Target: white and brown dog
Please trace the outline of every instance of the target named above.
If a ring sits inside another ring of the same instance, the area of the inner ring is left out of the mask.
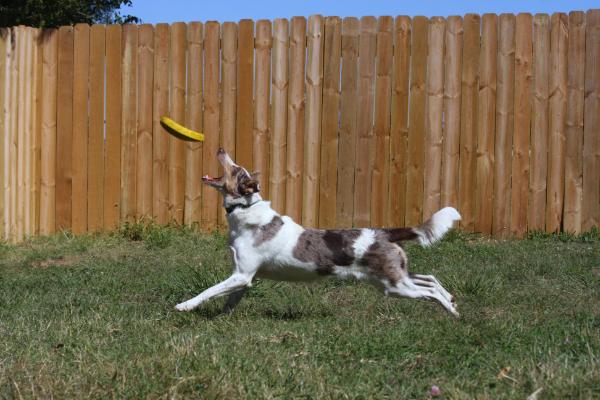
[[[231,311],[241,299],[246,288],[250,286],[254,277],[288,281],[309,281],[328,276],[344,278],[349,277],[371,282],[387,295],[434,300],[455,316],[459,315],[451,294],[447,292],[433,275],[409,274],[407,270],[407,257],[398,243],[404,241],[415,241],[426,247],[441,238],[461,216],[454,208],[447,207],[437,212],[421,226],[411,228],[323,230],[304,228],[287,216],[281,216],[270,207],[270,202],[263,200],[259,193],[260,189],[256,176],[234,163],[224,149],[219,149],[216,155],[224,170],[221,178],[203,177],[203,182],[215,188],[223,195],[229,228],[229,240],[234,262],[233,273],[227,280],[207,289],[197,296],[176,306],[178,311],[190,311],[212,298],[229,295],[225,310]]]

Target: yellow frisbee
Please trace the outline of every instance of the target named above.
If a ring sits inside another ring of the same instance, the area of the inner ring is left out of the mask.
[[[160,121],[162,126],[172,135],[182,140],[189,141],[204,141],[204,136],[202,133],[196,132],[185,127],[177,123],[171,119],[167,117],[161,117]]]

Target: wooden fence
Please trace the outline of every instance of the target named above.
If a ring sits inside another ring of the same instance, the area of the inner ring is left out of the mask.
[[[151,217],[159,223],[197,224],[208,231],[226,224],[216,191],[201,185],[202,174],[219,175],[215,152],[222,145],[240,164],[261,172],[264,197],[270,199],[274,208],[309,226],[330,227],[415,225],[444,205],[453,205],[463,214],[462,229],[500,236],[517,235],[533,230],[582,232],[600,223],[600,10],[565,14],[473,15],[443,18],[373,17],[354,18],[320,17],[217,23],[91,26],[83,24],[42,31],[24,26],[2,30],[0,38],[0,189],[0,231],[9,241],[69,228],[75,233],[113,229],[124,221]],[[169,137],[158,122],[164,114],[207,135],[204,144],[192,144]]]

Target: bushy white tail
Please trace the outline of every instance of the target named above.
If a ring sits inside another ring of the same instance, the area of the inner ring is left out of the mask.
[[[423,246],[428,246],[441,239],[445,235],[447,231],[451,229],[455,221],[459,221],[461,217],[457,210],[452,207],[445,207],[434,214],[419,227],[413,228],[419,237],[418,242]]]

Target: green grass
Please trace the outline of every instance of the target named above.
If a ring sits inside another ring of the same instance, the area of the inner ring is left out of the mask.
[[[499,242],[453,232],[446,240],[430,249],[407,247],[412,272],[433,273],[457,297],[461,319],[455,319],[433,303],[385,297],[367,284],[329,280],[310,285],[257,281],[232,316],[219,315],[223,300],[212,301],[193,313],[176,313],[173,307],[229,275],[230,260],[225,237],[202,235],[191,230],[130,225],[113,235],[74,237],[67,235],[36,239],[17,246],[0,244],[0,398],[348,398],[425,399],[432,384],[441,387],[443,398],[523,399],[542,386],[542,399],[600,398],[600,236],[596,233],[580,237],[533,235],[527,240]],[[501,369],[508,367],[507,378],[498,378]]]

